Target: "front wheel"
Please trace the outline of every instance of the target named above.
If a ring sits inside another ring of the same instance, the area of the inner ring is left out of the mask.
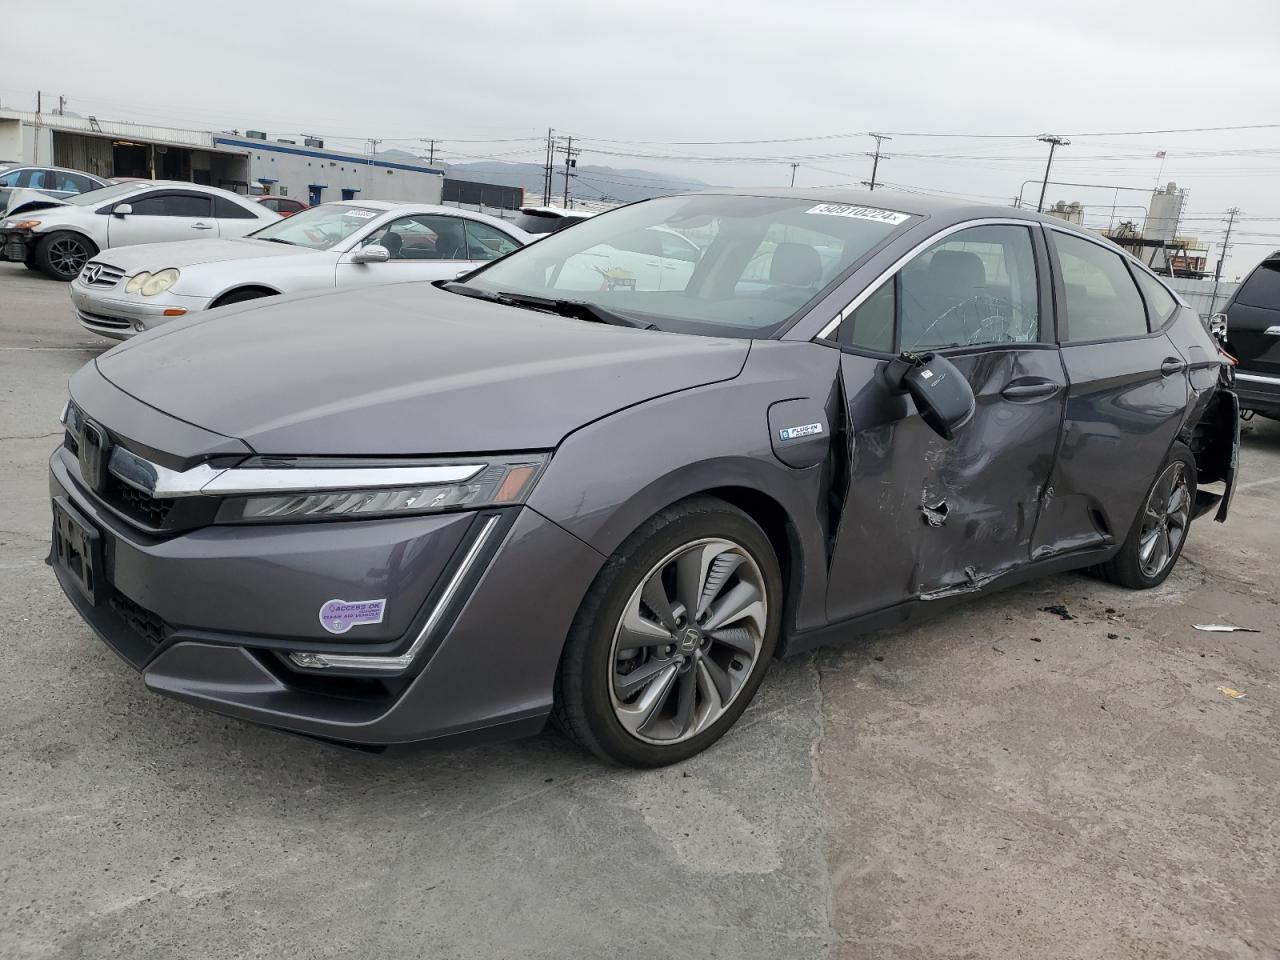
[[[96,246],[85,237],[76,233],[63,231],[51,234],[40,241],[35,250],[34,261],[39,270],[54,279],[66,282],[73,280],[80,272],[90,258],[98,252]]]
[[[1121,550],[1114,558],[1101,566],[1102,575],[1111,582],[1133,589],[1145,589],[1156,586],[1168,577],[1184,546],[1192,518],[1196,493],[1196,462],[1191,450],[1182,443],[1176,443],[1156,478]]]
[[[781,616],[782,584],[778,561],[767,536],[749,516],[724,501],[702,496],[663,510],[632,535],[606,564],[588,592],[570,632],[557,679],[555,723],[575,740],[605,760],[634,767],[658,767],[691,757],[721,738],[746,708],[760,684],[776,646]]]

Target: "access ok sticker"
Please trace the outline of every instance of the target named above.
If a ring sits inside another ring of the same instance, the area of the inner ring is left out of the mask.
[[[325,630],[334,634],[343,634],[355,626],[382,623],[385,608],[386,598],[373,600],[350,602],[339,599],[332,599],[323,604],[319,611],[320,623]]]
[[[819,215],[840,216],[861,219],[895,225],[899,225],[910,218],[909,214],[901,213],[877,208],[837,203],[821,203],[807,210],[807,214]]]

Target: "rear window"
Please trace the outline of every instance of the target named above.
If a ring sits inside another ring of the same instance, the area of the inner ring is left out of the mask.
[[[1248,277],[1237,293],[1236,301],[1250,306],[1280,309],[1280,259],[1262,262]]]
[[[546,234],[553,233],[564,225],[565,218],[555,214],[520,211],[513,220],[514,225],[524,231],[533,234]]]

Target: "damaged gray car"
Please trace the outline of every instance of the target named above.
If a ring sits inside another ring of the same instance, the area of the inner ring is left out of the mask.
[[[455,280],[250,303],[173,323],[104,354],[72,378],[63,441],[51,458],[52,568],[77,611],[157,692],[258,724],[366,748],[535,733],[549,720],[602,759],[645,768],[683,760],[715,743],[745,711],[773,659],[928,613],[1032,577],[1082,567],[1130,588],[1154,587],[1170,575],[1197,516],[1227,517],[1240,442],[1230,366],[1197,318],[1162,281],[1108,242],[1075,226],[1027,212],[879,192],[757,191],[664,197],[605,213]]]

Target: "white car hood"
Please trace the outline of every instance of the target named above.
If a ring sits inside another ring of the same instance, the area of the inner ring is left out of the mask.
[[[143,270],[154,272],[166,268],[185,268],[202,264],[210,264],[240,260],[269,260],[281,257],[314,255],[321,252],[301,246],[238,238],[210,238],[135,245],[111,248],[95,258],[110,263],[131,275]]]

